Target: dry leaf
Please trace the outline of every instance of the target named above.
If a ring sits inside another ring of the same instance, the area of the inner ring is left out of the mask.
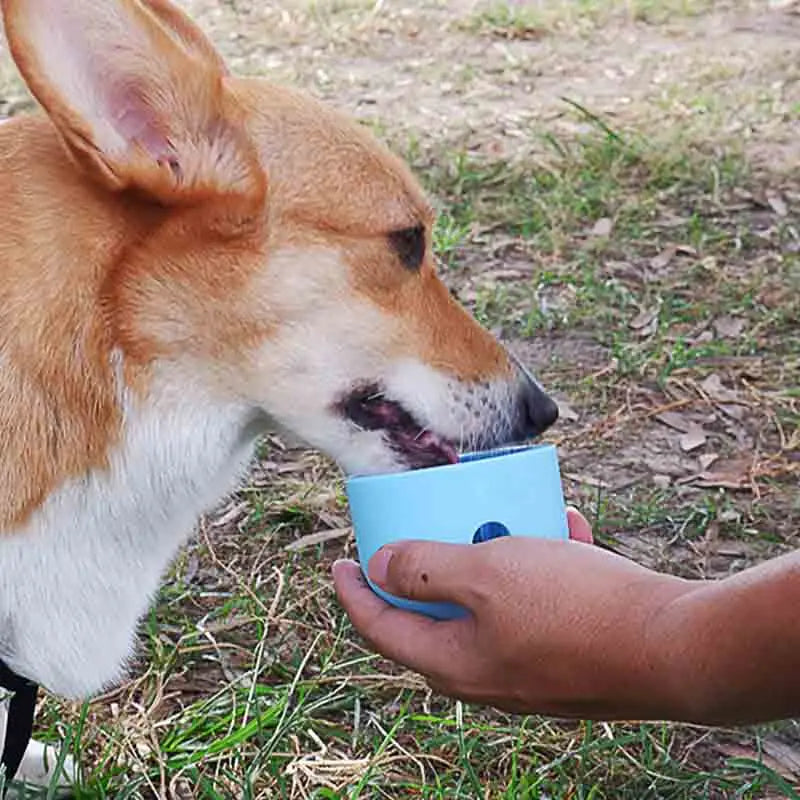
[[[676,246],[676,253],[696,257],[698,253],[697,249],[692,246],[687,244],[686,244]]]
[[[649,263],[651,268],[658,271],[667,267],[674,257],[677,251],[676,246],[670,246],[651,259]]]
[[[766,198],[769,205],[776,214],[781,217],[786,217],[788,214],[788,208],[786,202],[779,193],[768,191],[766,194]]]
[[[611,234],[613,227],[613,223],[612,219],[605,217],[597,220],[591,230],[591,235],[598,237],[607,237]]]
[[[717,406],[724,414],[737,422],[743,421],[745,414],[745,408],[741,405],[726,403],[722,403]]]
[[[800,776],[800,752],[794,748],[776,740],[767,740],[763,742],[763,751],[759,752],[753,748],[742,744],[728,743],[723,743],[718,746],[719,751],[727,757],[745,759],[762,764],[780,775],[786,780],[793,781]]]
[[[299,551],[312,546],[334,539],[343,537],[349,534],[353,530],[349,527],[335,529],[317,532],[303,536],[285,546],[284,550],[290,552]]]
[[[703,472],[693,477],[687,481],[699,488],[724,488],[732,490],[745,490],[750,488],[750,480],[745,476],[737,476],[726,473]]]
[[[681,449],[685,452],[690,452],[702,446],[706,443],[707,439],[706,433],[701,426],[693,423],[688,431],[680,437],[680,443]]]
[[[518,280],[523,278],[530,277],[530,273],[515,269],[508,268],[504,269],[488,270],[477,276],[481,283],[492,284],[499,281]]]
[[[739,399],[737,392],[727,389],[722,383],[721,379],[718,374],[712,372],[700,385],[703,391],[713,400],[724,403],[729,402],[734,402]]]
[[[718,511],[716,518],[719,521],[723,523],[737,522],[737,523],[741,521],[741,513],[735,509],[726,509]]]
[[[683,415],[677,412],[667,411],[656,415],[655,419],[675,430],[685,433],[689,431],[694,423],[689,420]]]
[[[607,482],[593,476],[580,473],[564,473],[564,478],[576,483],[604,489],[610,488],[610,486]]]
[[[685,478],[686,475],[690,468],[683,457],[677,454],[667,453],[663,453],[656,456],[648,457],[643,458],[643,462],[651,472],[657,475],[667,475],[674,478]]]
[[[745,327],[746,321],[741,318],[728,316],[724,316],[714,321],[713,326],[716,333],[719,338],[725,338],[734,339],[740,336]]]
[[[765,753],[774,760],[780,766],[775,770],[788,779],[800,778],[800,749],[776,739],[766,739],[762,742]]]
[[[563,401],[556,400],[559,410],[559,419],[567,421],[576,421],[580,418],[578,414],[570,405]]]
[[[652,477],[653,484],[658,488],[663,490],[667,489],[671,486],[672,482],[671,478],[667,475],[657,474]]]
[[[727,459],[718,462],[713,470],[705,471],[690,477],[687,481],[699,487],[708,488],[751,489],[750,462],[745,459]]]
[[[640,335],[646,335],[654,331],[658,321],[659,307],[648,309],[644,309],[629,322],[629,327],[634,330],[640,332]]]
[[[708,453],[706,454],[702,454],[698,457],[698,461],[700,465],[702,471],[707,471],[712,464],[719,459],[719,454],[715,453]]]
[[[713,340],[714,337],[711,331],[707,330],[703,331],[692,340],[692,344],[698,344],[707,343]]]

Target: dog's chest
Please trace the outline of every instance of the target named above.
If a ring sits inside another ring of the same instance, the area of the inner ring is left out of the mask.
[[[161,577],[181,544],[190,535],[199,515],[219,501],[243,473],[251,454],[257,428],[243,408],[221,408],[199,399],[195,392],[169,393],[150,407],[127,407],[123,443],[112,455],[110,470],[94,473],[55,491],[21,531],[0,536],[0,654],[15,670],[59,694],[81,697],[95,692],[119,678],[131,653],[136,624],[158,587]]]

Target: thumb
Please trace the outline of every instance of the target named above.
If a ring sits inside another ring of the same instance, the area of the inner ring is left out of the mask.
[[[480,596],[479,572],[485,572],[487,556],[485,548],[478,554],[476,546],[428,541],[403,541],[384,546],[373,555],[368,564],[368,577],[378,586],[391,594],[410,600],[430,602],[453,602],[470,608]]]
[[[593,536],[591,526],[584,516],[578,510],[573,507],[567,507],[567,515],[569,531],[569,538],[574,541],[591,544],[593,544]]]

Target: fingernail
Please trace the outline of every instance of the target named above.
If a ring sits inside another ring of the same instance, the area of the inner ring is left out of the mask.
[[[391,550],[385,549],[381,549],[376,552],[369,561],[368,568],[368,573],[371,580],[381,586],[385,586],[388,575],[388,566],[393,554]]]
[[[351,559],[341,558],[334,561],[331,566],[331,571],[335,574],[343,568],[345,568],[349,565],[350,566],[358,566],[357,562],[356,562]]]

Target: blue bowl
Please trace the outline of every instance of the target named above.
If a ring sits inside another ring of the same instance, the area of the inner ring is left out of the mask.
[[[345,482],[360,561],[365,572],[370,558],[381,547],[395,541],[412,539],[464,544],[476,544],[506,535],[553,539],[568,539],[566,512],[556,449],[551,445],[537,445],[466,454],[456,464],[405,472],[367,476],[352,476]],[[377,594],[396,607],[419,612],[438,619],[449,619],[464,615],[464,609],[451,603],[423,603],[393,596],[369,583]]]

